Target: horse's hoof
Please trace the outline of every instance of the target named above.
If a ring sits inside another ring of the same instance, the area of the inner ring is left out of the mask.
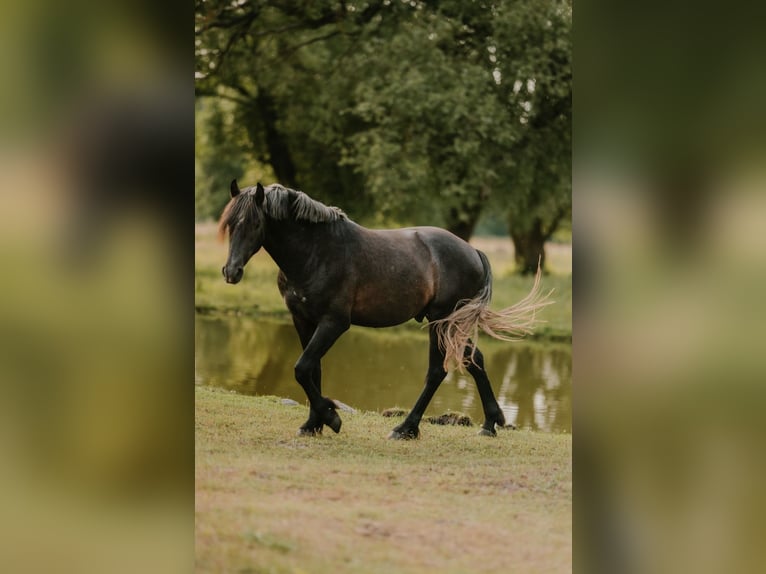
[[[331,428],[336,434],[341,430],[342,421],[339,415],[333,411],[333,415],[330,420],[324,423]]]
[[[321,427],[313,429],[309,428],[304,428],[302,427],[298,429],[297,434],[299,436],[307,436],[311,437],[321,435],[322,431]]]
[[[483,436],[496,437],[497,435],[496,431],[493,428],[492,430],[482,427],[478,433],[479,436]]]
[[[419,438],[419,431],[402,431],[394,429],[388,436],[389,439],[400,440],[413,440]]]

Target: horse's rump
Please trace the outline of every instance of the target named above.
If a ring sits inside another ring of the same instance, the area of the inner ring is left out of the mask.
[[[540,321],[535,317],[538,310],[552,303],[548,299],[551,292],[543,294],[540,288],[541,270],[539,266],[532,288],[526,297],[514,305],[498,311],[489,309],[492,293],[492,274],[489,262],[485,254],[477,250],[485,271],[483,287],[471,298],[458,301],[452,313],[445,318],[430,321],[436,328],[438,343],[445,356],[443,366],[446,371],[452,365],[456,365],[461,371],[469,362],[473,362],[479,331],[483,332],[496,339],[507,341],[519,340],[533,332],[533,328]],[[468,346],[470,353],[465,352]]]

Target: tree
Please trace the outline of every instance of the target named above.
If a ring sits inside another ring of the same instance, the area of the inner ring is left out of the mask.
[[[232,102],[235,121],[228,127],[244,129],[255,159],[271,166],[278,181],[307,191],[320,200],[341,204],[349,214],[379,222],[424,223],[442,225],[468,240],[483,209],[488,205],[511,213],[512,233],[519,254],[522,241],[535,245],[536,217],[543,236],[556,226],[551,221],[568,215],[568,172],[571,77],[568,51],[572,4],[558,0],[403,2],[318,2],[308,3],[257,1],[237,3],[210,0],[196,4],[197,95]]]
[[[510,151],[516,162],[502,175],[506,187],[498,196],[508,215],[509,232],[514,244],[516,262],[520,273],[535,273],[539,261],[545,265],[545,245],[562,222],[571,217],[571,2],[556,0],[534,0],[523,3],[525,9],[520,11],[518,4],[504,5],[498,9],[495,30],[497,64],[498,90],[513,116],[525,129]]]
[[[242,176],[246,156],[239,141],[231,137],[231,130],[227,127],[226,112],[222,107],[222,101],[197,101],[195,113],[195,122],[197,126],[195,133],[195,218],[200,219],[219,216],[229,197],[224,192],[232,178]]]
[[[363,173],[369,189],[384,208],[398,207],[400,214],[418,213],[418,206],[441,211],[443,225],[465,239],[471,235],[482,209],[489,203],[506,211],[520,272],[535,272],[539,257],[544,265],[544,245],[563,220],[571,216],[571,3],[558,0],[529,0],[493,3],[439,2],[438,9],[426,10],[402,22],[391,37],[372,38],[358,54],[360,66],[373,73],[357,86],[354,111],[364,123],[362,129],[352,137],[345,159]]]
[[[368,22],[382,2],[357,12],[354,4],[319,2],[308,4],[273,2],[230,3],[215,0],[196,4],[196,92],[198,97],[225,100],[234,103],[235,124],[246,130],[249,146],[256,160],[270,167],[279,183],[307,191],[320,200],[339,203],[351,214],[369,211],[371,206],[364,202],[363,183],[351,169],[341,164],[341,145],[348,128],[341,112],[348,106],[346,93],[336,88],[344,82],[342,62],[345,54],[352,52],[361,30],[361,23]]]
[[[368,189],[384,212],[415,222],[440,223],[465,240],[470,238],[480,214],[498,180],[497,164],[503,162],[502,153],[517,137],[493,89],[493,79],[483,60],[489,55],[483,45],[487,38],[474,34],[466,41],[465,26],[460,20],[435,10],[402,22],[391,37],[371,38],[356,55],[354,65],[367,71],[366,81],[358,83],[354,92],[355,105],[350,112],[361,121],[359,130],[349,138],[343,161],[362,173]]]

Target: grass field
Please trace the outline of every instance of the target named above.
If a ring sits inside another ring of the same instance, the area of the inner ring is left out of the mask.
[[[221,269],[227,257],[227,243],[218,241],[216,237],[216,226],[212,223],[197,223],[195,230],[196,259],[195,288],[195,304],[198,312],[217,312],[250,315],[274,315],[288,318],[288,313],[277,289],[276,280],[278,269],[267,253],[262,250],[246,265],[244,281],[234,286],[225,283],[221,275]],[[555,289],[552,298],[555,302],[540,313],[539,317],[544,321],[537,330],[535,336],[542,339],[571,340],[572,295],[571,278],[571,245],[551,243],[547,245],[548,265],[551,272],[542,279],[545,290]],[[509,306],[523,298],[531,288],[533,280],[529,277],[521,277],[513,273],[514,266],[512,246],[508,238],[475,238],[471,243],[487,254],[492,265],[494,278],[492,308],[497,309]],[[421,328],[418,324],[412,321],[405,328]]]
[[[307,415],[305,407],[284,406],[275,397],[248,397],[202,388],[196,389],[196,572],[308,573],[396,573],[565,572],[571,571],[571,435],[500,430],[496,438],[477,437],[475,428],[438,426],[422,423],[420,441],[392,441],[385,438],[397,421],[374,413],[343,413],[342,432],[313,438],[296,438],[295,431]]]

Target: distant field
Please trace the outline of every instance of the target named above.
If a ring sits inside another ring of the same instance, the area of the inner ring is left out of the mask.
[[[277,267],[266,252],[261,251],[248,263],[243,281],[237,285],[229,285],[224,282],[220,271],[227,257],[227,243],[217,241],[215,223],[197,223],[195,227],[196,270],[195,279],[195,304],[198,312],[213,313],[217,312],[250,315],[275,315],[287,318],[288,314],[276,286]],[[552,299],[556,302],[542,311],[539,317],[545,321],[537,331],[536,337],[546,339],[571,340],[572,294],[571,280],[572,262],[572,244],[549,243],[546,247],[549,274],[543,278],[544,289],[555,289]],[[529,290],[533,281],[528,277],[520,277],[514,274],[513,247],[508,238],[479,237],[471,240],[472,244],[486,253],[492,265],[494,276],[492,308],[502,308],[511,305],[521,299]]]

